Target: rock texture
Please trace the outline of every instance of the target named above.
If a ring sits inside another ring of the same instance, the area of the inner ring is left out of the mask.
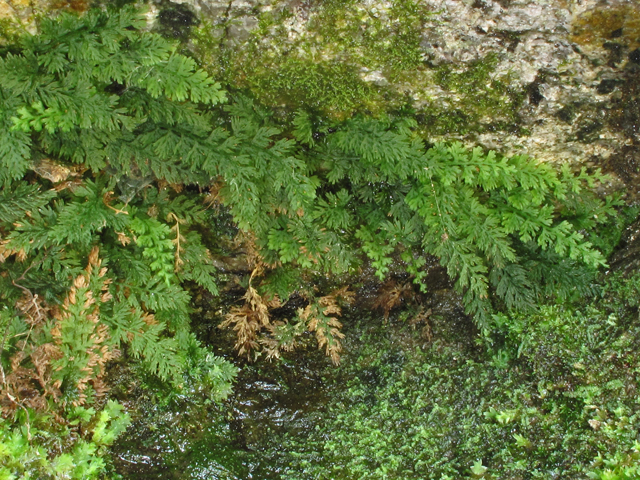
[[[636,84],[640,81],[640,6],[636,1],[492,0],[437,0],[407,1],[363,0],[345,3],[345,22],[358,22],[365,37],[369,29],[387,30],[389,43],[407,41],[398,31],[398,5],[426,11],[429,19],[419,26],[420,63],[394,77],[383,67],[372,62],[360,51],[367,48],[366,41],[352,41],[353,52],[344,47],[341,52],[318,32],[317,24],[335,2],[321,1],[232,0],[227,2],[212,0],[185,0],[203,17],[214,23],[230,25],[225,32],[229,45],[241,51],[249,43],[260,44],[259,55],[270,57],[290,53],[287,48],[310,60],[342,60],[358,67],[362,81],[401,95],[434,123],[434,112],[441,116],[457,115],[474,123],[474,128],[431,128],[428,121],[423,125],[425,134],[430,140],[457,139],[507,153],[527,153],[543,161],[590,163],[607,166],[628,183],[640,161],[637,146],[639,142],[638,95]],[[454,75],[461,74],[493,61],[486,75],[478,79],[469,74],[470,82],[486,82],[474,91],[441,81],[443,68]],[[483,112],[477,105],[487,99],[495,105]],[[265,17],[276,18],[276,24],[260,29]],[[499,88],[491,84],[497,80],[503,85]],[[501,94],[506,98],[500,106]]]
[[[637,184],[640,157],[640,4],[633,0],[183,0],[150,2],[150,17],[159,20],[203,60],[203,65],[233,88],[248,89],[262,101],[274,107],[324,109],[327,114],[342,117],[361,111],[377,114],[387,109],[411,108],[415,111],[423,134],[429,141],[456,140],[509,154],[525,153],[547,162],[572,162],[602,166],[614,173],[633,190]],[[42,5],[24,0],[0,0],[0,18],[21,18],[25,26],[35,10],[67,8],[82,11],[88,4],[80,0],[43,1]],[[185,33],[195,33],[188,42]],[[187,19],[191,11],[196,21]]]

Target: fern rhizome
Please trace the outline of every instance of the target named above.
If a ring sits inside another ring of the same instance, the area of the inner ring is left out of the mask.
[[[142,362],[161,379],[180,384],[191,355],[215,365],[223,385],[233,380],[234,368],[207,353],[189,329],[190,293],[196,286],[217,296],[217,268],[207,247],[216,214],[208,205],[218,203],[231,214],[250,254],[251,274],[242,305],[231,309],[224,324],[237,330],[240,353],[264,351],[270,358],[292,348],[303,331],[313,331],[319,344],[336,363],[340,357],[340,308],[354,293],[344,289],[317,296],[310,289],[300,290],[301,275],[349,273],[368,261],[382,281],[395,261],[424,291],[427,259],[436,256],[464,297],[466,309],[484,329],[494,307],[530,308],[539,296],[588,290],[590,275],[605,261],[584,235],[612,213],[612,202],[599,200],[588,188],[601,179],[600,173],[574,172],[567,166],[557,169],[524,156],[505,157],[456,144],[427,145],[416,133],[414,119],[390,115],[333,121],[299,110],[288,124],[239,93],[228,99],[221,86],[171,42],[146,30],[146,19],[131,7],[112,12],[93,10],[80,17],[65,13],[41,20],[38,35],[25,34],[0,50],[0,288],[2,328],[2,411],[88,403],[104,394],[104,364],[123,353]],[[306,300],[294,318],[272,321],[270,311],[283,305],[295,291]],[[589,210],[578,206],[577,198],[588,200]]]

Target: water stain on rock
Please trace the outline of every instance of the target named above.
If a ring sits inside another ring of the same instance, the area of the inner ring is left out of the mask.
[[[601,4],[585,12],[576,19],[573,24],[572,40],[580,45],[602,45],[606,40],[615,38],[617,43],[627,45],[631,50],[640,47],[640,5],[615,1]]]

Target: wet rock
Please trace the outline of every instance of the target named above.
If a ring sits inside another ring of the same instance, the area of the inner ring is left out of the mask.
[[[640,270],[640,221],[634,223],[626,229],[622,236],[620,244],[618,249],[611,258],[609,262],[612,271],[617,272],[622,272],[624,276],[629,276]]]
[[[172,4],[167,7],[160,10],[157,16],[157,23],[159,27],[159,32],[167,37],[176,39],[185,40],[190,36],[191,28],[199,23],[195,13],[188,7],[184,4]]]
[[[246,41],[250,36],[252,31],[258,24],[258,20],[252,16],[241,16],[233,19],[227,30],[228,38],[229,42],[238,44]]]
[[[226,273],[234,273],[239,274],[250,273],[252,269],[246,255],[229,256],[227,255],[217,255],[212,257],[212,264],[217,268]]]
[[[620,150],[620,151],[610,157],[606,162],[604,166],[606,171],[614,173],[624,183],[627,193],[627,201],[637,204],[640,199],[640,146],[625,145]]]
[[[600,94],[605,95],[613,92],[619,83],[622,83],[617,79],[603,79],[597,87],[597,92]]]
[[[618,43],[607,42],[603,44],[603,48],[609,52],[609,57],[607,63],[608,67],[615,68],[623,61],[624,46]]]

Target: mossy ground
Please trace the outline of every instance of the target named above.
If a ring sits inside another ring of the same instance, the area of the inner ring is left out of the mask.
[[[183,393],[166,398],[140,389],[139,402],[146,414],[118,448],[125,456],[132,451],[148,455],[149,464],[138,471],[121,464],[128,478],[160,478],[170,470],[174,478],[193,478],[194,472],[209,472],[214,478],[315,479],[502,479],[637,479],[640,377],[638,348],[640,333],[637,323],[640,276],[625,279],[617,277],[607,283],[602,295],[589,304],[544,306],[535,314],[495,317],[491,335],[482,337],[459,311],[436,307],[425,328],[413,328],[410,321],[418,306],[393,312],[388,321],[373,313],[355,309],[344,319],[348,340],[342,365],[335,370],[311,351],[293,354],[277,364],[259,363],[245,367],[239,388],[225,407],[208,406]]]
[[[429,342],[405,325],[375,327],[375,320],[363,319],[361,345],[338,379],[345,383],[314,430],[304,441],[292,435],[283,440],[282,479],[433,479],[474,478],[495,479],[574,478],[619,479],[632,478],[638,456],[636,439],[639,423],[637,394],[640,380],[636,347],[640,338],[636,322],[637,306],[632,299],[639,284],[637,279],[612,282],[602,299],[580,309],[575,306],[543,307],[539,314],[496,318],[495,329],[489,338],[472,334],[443,329],[444,318],[431,320],[434,335]]]

